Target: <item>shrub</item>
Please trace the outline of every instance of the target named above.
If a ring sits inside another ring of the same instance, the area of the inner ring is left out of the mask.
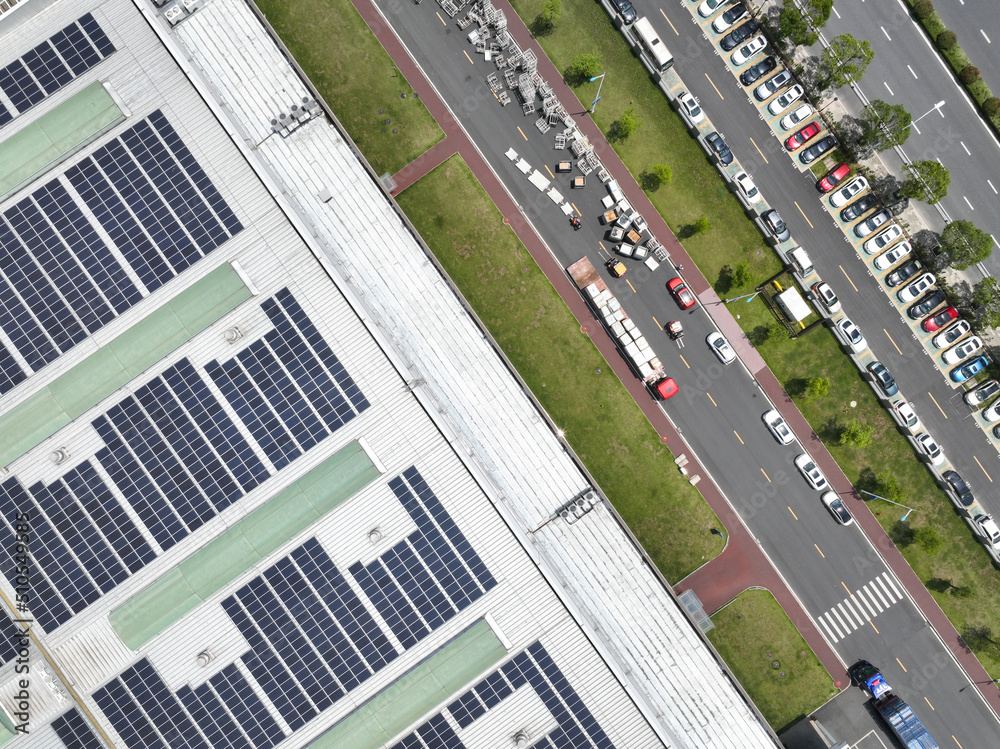
[[[983,102],[983,109],[987,116],[992,118],[1000,115],[1000,98],[992,97]]]
[[[939,552],[942,545],[942,541],[938,533],[934,528],[928,526],[924,526],[914,530],[914,540],[928,555],[933,555]]]
[[[959,77],[962,83],[966,85],[970,85],[980,79],[980,71],[974,65],[968,65],[960,72]]]
[[[949,30],[945,30],[938,34],[936,38],[936,43],[939,49],[943,51],[951,50],[957,43],[957,35],[953,32]]]
[[[931,16],[934,12],[934,8],[931,0],[917,0],[913,7],[913,11],[917,18],[923,20]]]
[[[805,389],[805,398],[809,403],[827,395],[830,387],[830,382],[828,378],[822,377],[817,377],[809,380]]]

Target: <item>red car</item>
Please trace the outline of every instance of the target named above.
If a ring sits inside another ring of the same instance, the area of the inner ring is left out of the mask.
[[[847,178],[851,171],[849,166],[845,163],[841,163],[832,170],[823,178],[817,183],[817,187],[821,192],[825,193],[832,190],[845,179]]]
[[[923,329],[928,332],[937,331],[958,317],[958,312],[954,306],[949,306],[939,313],[928,319],[922,323]]]
[[[816,122],[812,122],[789,137],[785,142],[786,148],[790,151],[795,151],[809,140],[817,135],[820,131],[820,125]]]
[[[656,391],[659,397],[664,400],[668,399],[675,395],[679,392],[679,387],[673,378],[668,377],[656,383]]]
[[[688,310],[695,306],[696,302],[695,297],[680,277],[675,277],[668,282],[668,288],[678,304],[684,310]]]

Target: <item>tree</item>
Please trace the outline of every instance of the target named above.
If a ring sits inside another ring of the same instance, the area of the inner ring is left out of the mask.
[[[987,277],[975,285],[971,300],[974,307],[977,320],[981,325],[990,328],[1000,327],[1000,281],[993,277]]]
[[[811,28],[804,14],[799,9],[793,0],[784,0],[783,7],[778,16],[779,30],[781,36],[796,45],[811,46],[819,40],[819,32]]]
[[[634,107],[630,106],[622,115],[619,119],[612,123],[609,133],[609,140],[620,142],[624,141],[633,134],[641,124],[641,120],[636,113]]]
[[[939,33],[936,38],[936,43],[939,49],[943,51],[947,51],[953,49],[957,43],[957,36],[954,31],[946,30]]]
[[[977,228],[970,220],[958,220],[947,224],[941,234],[940,243],[940,250],[948,256],[950,265],[958,270],[963,270],[989,257],[992,251],[993,241],[989,234]]]
[[[744,287],[752,284],[755,280],[754,276],[751,270],[749,260],[742,260],[735,268],[733,272],[733,283],[740,287]],[[707,224],[707,219],[703,219],[705,220]]]
[[[858,40],[849,34],[842,34],[833,38],[821,54],[817,72],[820,85],[824,88],[839,88],[851,82],[858,83],[874,57],[874,53],[868,40]]]
[[[578,54],[564,73],[565,80],[571,85],[579,85],[596,76],[600,75],[603,69],[603,60],[599,54]]]
[[[928,555],[934,555],[940,551],[942,544],[942,540],[937,532],[933,527],[927,526],[923,526],[914,530],[914,540]]]
[[[839,441],[841,445],[857,448],[861,448],[869,446],[873,439],[874,428],[869,425],[864,425],[855,417],[843,430],[840,435]]]
[[[711,226],[709,219],[703,216],[697,220],[692,225],[692,235],[702,233],[709,230]]]
[[[971,625],[964,628],[961,632],[961,638],[970,649],[979,652],[984,652],[992,654],[996,654],[1000,648],[1000,644],[993,639],[993,633],[990,627],[984,626]]]
[[[934,8],[931,0],[917,0],[913,7],[914,14],[920,19],[923,20],[931,16],[934,12]]]
[[[972,65],[968,65],[960,72],[959,77],[962,83],[966,85],[970,85],[981,79],[981,75],[979,69]]]
[[[887,471],[877,474],[877,494],[883,498],[897,502],[901,502],[905,497],[905,492],[894,475]]]
[[[532,32],[537,36],[544,36],[553,32],[557,22],[561,17],[562,13],[562,0],[545,0],[541,10],[532,23]]]
[[[647,192],[652,192],[657,190],[664,184],[669,184],[672,179],[672,171],[669,166],[662,164],[653,164],[649,169],[642,172],[639,176],[639,183],[643,190]]]
[[[873,148],[880,151],[904,144],[909,137],[912,118],[909,112],[901,105],[890,104],[882,100],[874,99],[862,110],[861,121],[862,134],[859,139],[859,143],[867,148]]]
[[[948,169],[938,162],[931,160],[924,160],[908,164],[904,168],[908,176],[899,189],[899,193],[906,197],[931,204],[937,204],[947,194],[951,179]]]
[[[807,401],[814,401],[819,398],[824,397],[828,394],[830,385],[829,379],[822,377],[817,377],[809,379],[805,389],[805,397]]]
[[[992,97],[985,100],[982,105],[984,111],[988,117],[996,117],[1000,112],[1000,98],[996,97]]]

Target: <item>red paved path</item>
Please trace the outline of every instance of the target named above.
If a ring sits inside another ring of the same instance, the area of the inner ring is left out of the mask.
[[[693,588],[707,611],[713,612],[751,586],[769,589],[839,686],[849,684],[843,664],[692,453],[657,404],[630,371],[572,283],[523,216],[512,199],[370,0],[351,0],[447,137],[394,176],[397,192],[458,151],[535,260],[650,421],[675,454],[686,453],[688,474],[703,476],[697,487],[729,532],[724,552],[674,586],[677,593]],[[686,266],[685,278],[715,322],[841,496],[860,500],[850,483],[733,318],[592,120],[584,115],[576,122],[637,211],[647,218],[651,231],[663,244],[673,263]],[[958,633],[868,509],[855,504],[853,516],[996,713],[1000,711],[1000,693],[975,656],[959,645]],[[538,53],[538,70],[567,109],[581,112],[584,108],[506,0],[493,0],[508,18],[508,30],[522,48],[532,47]]]

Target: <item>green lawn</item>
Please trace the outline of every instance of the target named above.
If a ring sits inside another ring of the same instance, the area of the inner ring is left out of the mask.
[[[832,679],[771,594],[765,590],[749,590],[741,594],[730,604],[711,617],[716,627],[708,633],[708,637],[773,729],[779,733],[836,694]]]
[[[392,61],[349,0],[256,0],[257,5],[358,146],[377,174],[394,173],[423,153],[443,137],[442,132],[406,80],[394,67]]]
[[[648,421],[552,287],[460,157],[456,155],[397,196],[400,205],[541,404],[545,408],[665,577],[672,582],[680,579],[721,551],[723,542],[709,531],[722,526],[703,498],[678,472],[670,453]]]

